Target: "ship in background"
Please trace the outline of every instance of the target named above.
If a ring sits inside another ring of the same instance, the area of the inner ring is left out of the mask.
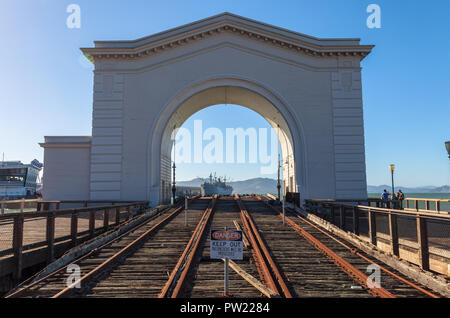
[[[226,185],[226,179],[224,176],[223,181],[220,177],[216,178],[215,174],[213,178],[212,172],[209,177],[209,181],[204,182],[201,186],[201,195],[204,196],[211,196],[216,194],[221,195],[228,196],[232,194],[233,188],[232,186],[228,185]]]
[[[39,188],[39,173],[43,166],[39,161],[35,159],[29,164],[24,164],[20,161],[0,161],[0,200],[8,200],[26,198],[34,198],[38,196]]]

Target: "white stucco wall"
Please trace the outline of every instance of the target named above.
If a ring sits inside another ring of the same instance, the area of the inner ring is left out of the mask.
[[[90,145],[91,137],[60,137],[55,136],[51,137],[45,137],[45,143],[40,143],[44,150],[44,164],[43,185],[42,195],[45,200],[88,200],[90,192]]]
[[[189,113],[185,100],[199,96],[198,104],[207,106],[223,102],[240,104],[258,111],[272,123],[281,123],[292,144],[285,149],[292,149],[289,166],[283,165],[284,178],[294,177],[294,190],[298,190],[303,198],[363,198],[367,196],[366,187],[360,61],[370,50],[372,46],[361,46],[358,39],[317,39],[228,14],[218,16],[135,41],[96,42],[95,48],[82,49],[95,59],[92,144],[88,155],[86,150],[78,152],[78,157],[89,155],[89,170],[83,163],[83,180],[88,173],[89,198],[93,200],[111,199],[124,200],[149,200],[153,206],[164,199],[162,180],[170,182],[168,152],[164,150],[164,136],[167,123],[181,125]],[[252,94],[236,94],[228,101],[226,95],[200,94],[204,90],[212,90],[216,87],[223,87],[244,89],[268,101],[273,108],[257,109],[264,103],[252,102]],[[52,151],[45,151],[52,166]],[[50,181],[55,184],[62,182],[61,178]],[[49,173],[50,180],[58,175]],[[62,150],[60,156],[67,156]]]

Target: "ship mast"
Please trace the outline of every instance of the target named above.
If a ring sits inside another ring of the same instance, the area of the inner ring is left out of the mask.
[[[174,158],[173,163],[173,167],[172,165],[173,170],[173,174],[172,189],[173,204],[175,204],[176,184],[175,179],[175,171],[176,167],[175,162],[175,153],[176,155],[175,146],[175,137],[174,135],[173,142],[174,155],[173,158]],[[175,130],[175,125],[174,127],[174,132]]]

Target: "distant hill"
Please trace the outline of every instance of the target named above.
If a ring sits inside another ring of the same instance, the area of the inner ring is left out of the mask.
[[[249,180],[226,182],[233,187],[233,193],[255,193],[260,194],[271,193],[276,194],[277,190],[276,188],[277,182],[275,179],[267,178],[253,178]],[[411,187],[395,186],[396,191],[399,189],[406,193],[450,193],[450,185],[444,185],[439,187],[433,186]],[[206,178],[196,178],[189,181],[178,181],[177,184],[183,186],[201,187],[199,186],[208,179]],[[374,186],[370,185],[367,187],[368,193],[381,193],[384,189],[391,190],[391,185],[384,185]]]
[[[395,186],[395,190],[401,189],[404,193],[450,193],[450,186],[446,185],[444,185],[439,187],[431,186],[415,187],[411,187]],[[367,189],[368,193],[381,193],[385,188],[389,191],[391,190],[391,186],[389,185],[384,185],[374,186],[368,185]]]
[[[253,178],[249,180],[226,182],[233,187],[233,193],[237,193],[244,194],[251,193],[262,194],[271,193],[275,194],[277,191],[276,184],[277,186],[277,180],[269,178]],[[178,181],[177,184],[183,186],[200,187],[200,185],[208,179],[206,178],[196,178],[189,181]]]

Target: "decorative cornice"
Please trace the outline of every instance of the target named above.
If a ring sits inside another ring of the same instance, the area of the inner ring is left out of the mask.
[[[300,53],[318,57],[337,56],[358,56],[362,59],[370,53],[374,45],[319,45],[280,35],[274,34],[263,29],[258,30],[254,26],[250,26],[251,30],[247,29],[245,25],[241,26],[242,22],[238,23],[234,21],[222,21],[221,25],[210,26],[210,28],[199,28],[200,30],[181,33],[179,36],[170,36],[161,40],[139,45],[135,47],[106,47],[82,48],[82,50],[88,58],[99,59],[136,59],[142,57],[155,55],[163,51],[184,45],[193,41],[201,40],[222,33],[230,33],[267,43],[282,48]],[[119,45],[125,42],[117,41]]]
[[[45,136],[45,142],[38,144],[43,148],[90,148],[91,146],[92,136]]]

